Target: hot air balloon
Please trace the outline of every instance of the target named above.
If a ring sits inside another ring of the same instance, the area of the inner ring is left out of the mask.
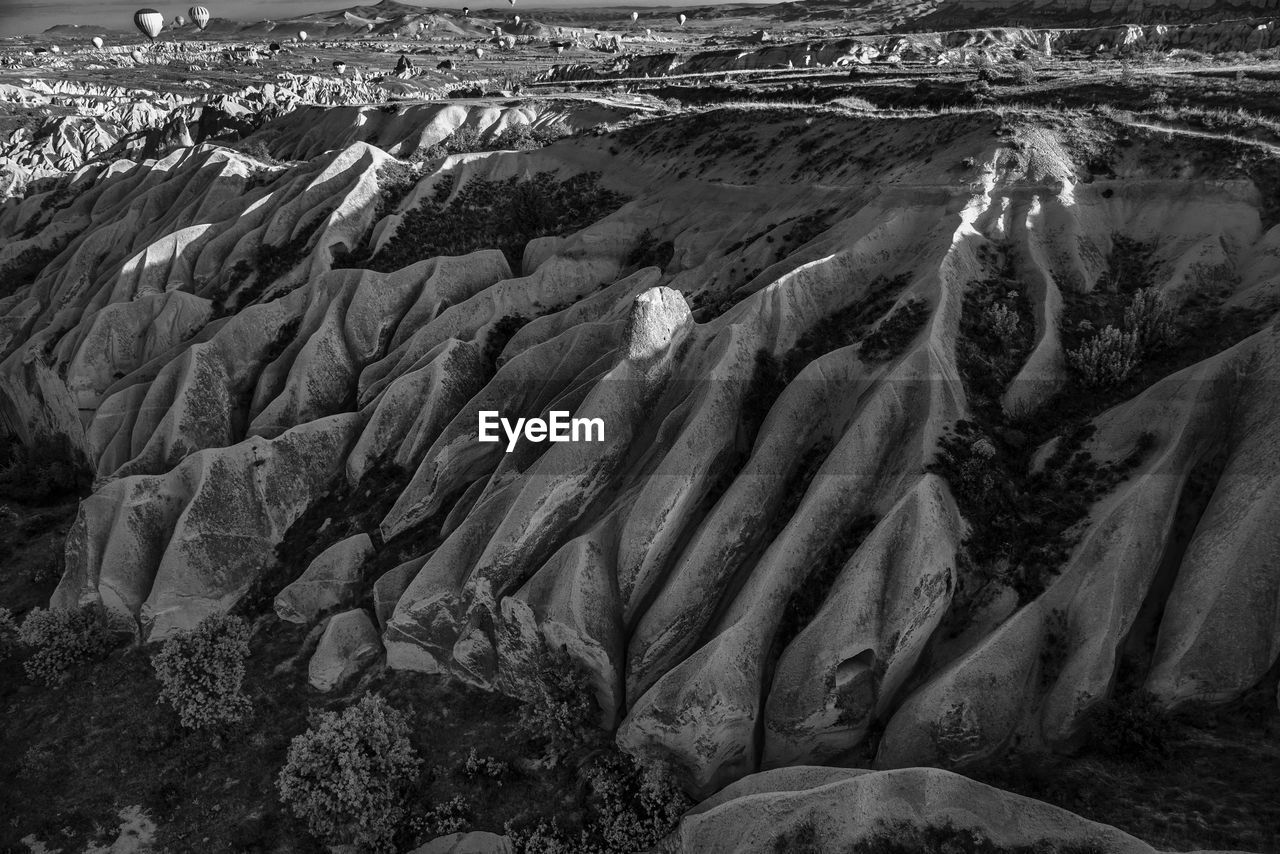
[[[516,15],[518,16],[514,16],[513,21],[515,25],[519,25],[521,20],[520,16]]]
[[[516,2],[516,0],[508,0],[509,4],[509,5],[514,6]]]
[[[180,14],[174,17],[174,26],[179,27],[184,26],[187,22],[185,17]]]
[[[102,49],[105,45],[105,41],[100,37],[96,36],[91,39],[93,46],[97,49]]]
[[[344,75],[346,68],[346,64],[341,61],[333,61],[333,67],[334,71],[339,75]]]
[[[61,54],[61,48],[57,45],[52,45],[49,49],[51,53],[56,54]]]
[[[680,14],[678,17],[678,21],[680,26],[684,26],[687,19],[686,15]]]
[[[563,53],[565,49],[563,45],[556,44],[555,49],[557,56]]]
[[[484,53],[482,49],[478,47],[473,49],[473,53],[477,59],[481,59]]]
[[[281,48],[281,44],[273,42],[268,45],[268,49],[273,52],[278,52]]]
[[[191,19],[200,30],[204,30],[210,19],[210,12],[206,7],[200,6],[194,6],[189,9],[189,14]]]
[[[462,14],[463,18],[469,17],[470,11],[469,7],[464,6],[462,9]]]
[[[153,42],[163,28],[164,20],[162,14],[153,9],[145,8],[137,11],[134,16],[134,22],[136,27]]]
[[[138,49],[132,51],[130,55],[134,62],[139,64],[143,63],[144,59],[144,55],[142,51]]]
[[[307,32],[303,30],[300,30],[297,35],[298,41],[304,42],[307,40],[308,36]]]
[[[637,22],[639,17],[638,12],[632,11],[630,18],[633,23]]]

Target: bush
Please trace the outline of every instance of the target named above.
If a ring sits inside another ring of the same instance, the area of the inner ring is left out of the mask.
[[[86,494],[92,482],[92,473],[84,459],[64,435],[53,438],[39,438],[31,446],[16,444],[10,449],[8,461],[0,469],[0,496],[24,503],[45,503],[68,497]]]
[[[1122,329],[1108,324],[1094,337],[1082,343],[1080,347],[1067,353],[1068,361],[1086,386],[1103,388],[1116,386],[1125,381],[1136,370],[1145,354],[1166,344],[1174,336],[1174,314],[1155,287],[1136,290],[1124,311]]]
[[[519,854],[628,854],[655,849],[675,828],[692,803],[663,766],[642,763],[614,749],[607,749],[582,772],[581,780],[589,790],[585,826],[576,829],[564,828],[553,818],[539,818],[521,828],[508,823],[505,830]]]
[[[1138,363],[1138,342],[1134,334],[1122,331],[1114,326],[1108,325],[1078,348],[1067,353],[1068,364],[1076,371],[1084,385],[1095,388],[1113,387],[1123,382],[1132,374]]]
[[[16,655],[19,649],[19,630],[11,612],[6,608],[0,608],[0,663]]]
[[[539,127],[527,124],[511,125],[485,142],[483,133],[474,127],[462,126],[445,139],[428,147],[418,149],[409,159],[416,162],[437,160],[455,154],[510,150],[530,150],[543,147],[570,134],[570,130],[561,123],[554,123]]]
[[[23,668],[29,678],[49,686],[60,685],[68,679],[70,670],[77,665],[104,657],[111,649],[111,635],[103,610],[97,606],[88,606],[74,610],[48,610],[37,608],[31,611],[23,622],[19,634],[21,641],[31,652]]]
[[[1004,303],[992,303],[984,311],[983,320],[988,326],[990,333],[1002,340],[1007,341],[1014,339],[1018,335],[1020,323],[1018,312]]]
[[[405,801],[410,786],[414,783],[421,761],[409,740],[409,726],[405,716],[377,695],[368,695],[341,713],[325,712],[312,727],[292,740],[285,765],[278,777],[277,784],[281,799],[315,836],[330,844],[352,843],[362,850],[393,851],[393,837],[406,816]]]
[[[594,763],[587,771],[586,778],[591,788],[594,811],[590,831],[608,851],[627,852],[648,850],[658,845],[677,825],[681,817],[692,804],[665,767],[655,764],[642,764],[622,752],[612,752]]]
[[[474,819],[473,811],[469,802],[461,796],[456,796],[448,800],[434,805],[423,813],[413,816],[409,821],[409,834],[416,844],[422,844],[436,838],[460,832],[469,827]]]
[[[379,195],[373,219],[375,223],[392,213],[395,209],[413,189],[420,177],[414,166],[396,161],[388,161],[378,168],[376,175],[379,191]]]
[[[1038,76],[1034,66],[1027,62],[1023,62],[1016,65],[1013,71],[1013,77],[1016,83],[1023,86],[1035,84],[1038,80]]]
[[[1169,743],[1173,728],[1169,715],[1157,705],[1153,696],[1146,691],[1138,690],[1120,694],[1100,704],[1093,716],[1091,724],[1092,746],[1100,753],[1107,756],[1156,763],[1168,757],[1170,752]]]
[[[454,194],[451,180],[440,180],[434,192],[417,207],[405,213],[400,224],[378,255],[369,258],[356,254],[334,266],[361,266],[381,272],[390,272],[426,258],[448,255],[462,255],[481,249],[502,249],[513,269],[519,271],[526,244],[537,236],[561,236],[579,231],[620,208],[628,199],[599,185],[599,173],[584,173],[559,181],[553,172],[541,172],[527,179],[517,176],[496,182],[472,177]]]
[[[859,356],[866,362],[883,362],[899,356],[914,339],[924,327],[929,315],[927,303],[919,299],[911,299],[878,325],[876,329],[864,339]]]
[[[598,725],[599,711],[589,676],[564,649],[553,649],[543,646],[535,655],[533,677],[530,681],[532,692],[520,710],[519,727],[530,738],[546,741],[549,754],[558,761],[596,742],[601,734]]]
[[[151,662],[161,684],[160,700],[168,703],[177,711],[181,725],[189,729],[203,729],[232,725],[244,719],[252,708],[242,689],[246,659],[249,653],[249,629],[242,619],[222,614],[212,614],[205,618],[191,631],[178,634],[168,639]]]
[[[491,756],[480,757],[475,748],[471,749],[462,766],[461,771],[463,777],[472,782],[483,780],[491,781],[496,785],[500,786],[504,778],[510,770],[508,764]]]
[[[1137,345],[1142,350],[1153,350],[1165,344],[1172,338],[1174,329],[1174,314],[1156,287],[1148,287],[1135,292],[1129,305],[1124,312],[1124,328],[1134,335]]]

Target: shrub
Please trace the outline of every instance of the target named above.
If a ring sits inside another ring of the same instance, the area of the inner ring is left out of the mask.
[[[1098,334],[1067,354],[1069,364],[1074,368],[1086,386],[1104,388],[1118,385],[1126,380],[1139,365],[1145,354],[1166,344],[1174,336],[1174,314],[1155,287],[1136,290],[1124,311],[1122,329],[1108,324]]]
[[[283,162],[275,157],[263,139],[259,138],[232,147],[236,148],[244,154],[270,166],[278,166]]]
[[[490,756],[481,757],[473,747],[464,761],[461,770],[462,776],[469,781],[486,780],[491,781],[500,786],[503,779],[509,771],[509,767],[507,763]]]
[[[419,174],[412,165],[394,161],[388,161],[378,168],[376,175],[379,191],[379,195],[373,219],[375,223],[391,213],[412,190],[418,181]]]
[[[924,327],[929,315],[927,303],[919,299],[911,299],[887,318],[880,323],[876,330],[864,339],[860,352],[861,359],[868,362],[878,362],[887,361],[900,355]]]
[[[1091,730],[1093,746],[1104,755],[1148,762],[1157,762],[1168,757],[1173,725],[1168,714],[1156,704],[1154,697],[1146,691],[1133,691],[1115,696],[1100,704],[1093,716]]]
[[[1124,312],[1124,328],[1134,335],[1137,346],[1143,350],[1155,349],[1172,339],[1174,328],[1174,314],[1156,287],[1148,287],[1135,292],[1129,305]]]
[[[563,649],[554,649],[542,646],[535,655],[533,677],[530,681],[531,694],[520,710],[519,726],[529,737],[546,742],[549,755],[558,761],[596,742],[600,734],[598,726],[599,711],[588,673]]]
[[[591,788],[594,812],[589,832],[609,851],[626,852],[648,850],[659,844],[675,827],[691,803],[667,769],[659,764],[642,764],[626,754],[614,751],[593,763],[585,775]]]
[[[0,268],[0,300],[34,284],[48,265],[61,254],[66,247],[68,241],[59,241],[48,247],[28,247]]]
[[[111,635],[103,610],[97,606],[87,606],[79,609],[59,610],[32,609],[23,622],[19,634],[21,641],[31,652],[23,668],[30,679],[51,686],[60,685],[68,679],[70,669],[83,663],[104,657],[111,650]]]
[[[1019,333],[1020,319],[1016,309],[1010,307],[1003,303],[992,303],[984,310],[983,321],[988,324],[991,334],[1002,340],[1013,340]]]
[[[404,821],[406,794],[415,780],[421,761],[409,741],[409,726],[405,716],[377,695],[368,695],[341,713],[324,712],[310,729],[292,740],[285,765],[278,777],[277,784],[281,799],[315,836],[330,844],[352,843],[362,850],[390,851],[397,828]]]
[[[249,714],[251,706],[242,689],[246,659],[249,653],[249,629],[241,618],[216,613],[205,617],[192,631],[180,633],[168,639],[152,662],[161,685],[160,700],[168,703],[177,711],[181,725],[190,729],[213,728],[237,723]]]
[[[554,817],[550,819],[541,818],[525,827],[517,827],[509,821],[503,832],[511,839],[514,850],[519,854],[598,854],[585,840],[585,835],[577,837],[559,826]]]
[[[510,150],[530,150],[543,147],[571,134],[570,130],[560,122],[537,127],[527,124],[510,125],[500,133],[491,136],[487,143],[484,139],[484,134],[475,127],[461,126],[449,136],[433,145],[418,149],[411,157],[411,161],[418,162],[437,160],[455,154]]]
[[[1013,70],[1013,77],[1016,83],[1023,86],[1035,84],[1038,80],[1038,76],[1034,66],[1027,62],[1023,62],[1016,65]]]
[[[19,648],[19,630],[11,612],[6,608],[0,608],[0,663],[16,655]]]
[[[582,229],[620,208],[627,199],[599,185],[599,173],[583,173],[558,182],[553,172],[541,172],[529,178],[515,176],[498,182],[472,177],[454,195],[452,181],[442,179],[431,196],[418,207],[405,213],[401,223],[379,254],[370,259],[356,255],[342,263],[348,266],[363,266],[381,272],[391,272],[423,259],[446,255],[463,255],[480,249],[497,248],[503,251],[513,269],[519,271],[525,246],[534,237],[571,234]]]
[[[92,482],[92,473],[84,459],[64,435],[53,438],[40,438],[30,445],[15,444],[10,451],[9,459],[0,469],[0,496],[26,503],[45,503],[66,497],[86,494]]]
[[[649,229],[645,229],[638,238],[636,246],[632,249],[627,258],[626,266],[638,268],[657,267],[665,271],[666,267],[670,264],[674,256],[674,244],[671,240],[660,241]]]
[[[585,826],[575,829],[562,827],[555,818],[539,818],[520,828],[509,821],[504,831],[512,840],[514,849],[521,854],[628,854],[655,849],[676,827],[681,817],[692,804],[663,766],[643,763],[610,747],[583,770],[581,780],[589,790]]]
[[[1138,363],[1138,342],[1134,333],[1124,332],[1109,324],[1095,336],[1067,354],[1068,363],[1076,371],[1085,386],[1097,388],[1104,388],[1119,385],[1131,375]]]
[[[423,813],[413,816],[409,822],[409,833],[416,843],[424,843],[438,837],[460,832],[468,827],[474,819],[473,811],[469,802],[461,796],[456,796],[448,800],[434,805]]]
[[[511,125],[493,139],[488,148],[492,150],[530,150],[543,147],[571,134],[570,130],[560,122],[537,127],[529,124]]]

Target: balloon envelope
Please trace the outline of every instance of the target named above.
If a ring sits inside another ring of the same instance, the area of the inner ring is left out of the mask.
[[[186,24],[186,18],[180,14],[174,17],[174,24],[179,27]]]
[[[163,28],[164,20],[162,14],[155,10],[147,8],[138,10],[134,16],[135,26],[150,39],[154,40]]]
[[[61,48],[57,45],[52,45],[49,49],[51,53],[56,54],[61,54]]]
[[[129,54],[133,60],[137,63],[143,63],[144,55],[141,50],[136,49]]]
[[[470,13],[469,7],[462,7],[462,14],[464,18],[468,17]]]
[[[518,16],[514,16],[514,24],[519,25],[521,20],[520,16],[516,15]]]
[[[306,31],[300,30],[298,33],[298,39],[304,42],[308,39],[308,35]]]
[[[105,44],[104,40],[100,37],[95,36],[92,40],[93,46],[98,49],[102,49]]]
[[[477,47],[473,51],[475,57],[479,59],[483,57],[483,50]]]
[[[632,12],[630,17],[632,22],[636,22],[638,19],[638,12]]]
[[[199,29],[204,30],[210,19],[210,12],[206,7],[200,6],[194,6],[189,9],[189,14],[192,21],[196,24]]]
[[[683,13],[678,16],[678,21],[680,25],[684,25],[687,19]]]

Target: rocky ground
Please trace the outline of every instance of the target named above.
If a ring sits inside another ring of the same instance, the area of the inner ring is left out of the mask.
[[[450,829],[509,833],[520,850],[543,851],[524,830],[550,818],[574,830],[600,810],[589,757],[619,751],[669,773],[695,808],[661,828],[671,851],[1023,851],[1280,850],[1278,668],[1280,444],[1280,137],[1272,20],[928,32],[868,33],[779,16],[777,42],[718,16],[611,44],[628,22],[526,19],[514,46],[488,45],[481,21],[432,23],[386,6],[360,40],[339,29],[270,56],[267,30],[176,42],[136,60],[120,49],[1,47],[0,94],[7,116],[0,215],[0,422],[6,426],[1,601],[20,621],[31,608],[102,606],[124,645],[54,688],[28,681],[19,655],[3,663],[1,772],[0,848],[84,851],[142,833],[156,850],[312,850],[317,843],[278,800],[275,779],[291,740],[324,712],[376,691],[413,715],[413,746],[429,763],[411,795],[421,811],[462,797],[465,821],[414,825],[396,838],[404,851]],[[241,616],[252,630],[245,685],[254,712],[236,732],[188,733],[161,704],[150,659],[159,644],[222,612]],[[556,674],[580,675],[595,730],[575,762],[557,761],[518,722]],[[502,445],[477,442],[480,411],[530,418],[558,409],[604,420],[603,443]],[[309,70],[308,50],[387,70],[356,75]],[[934,10],[880,3],[886,22]],[[418,68],[389,73],[401,48]],[[475,773],[471,749],[502,772]],[[568,29],[576,56],[550,47]]]

